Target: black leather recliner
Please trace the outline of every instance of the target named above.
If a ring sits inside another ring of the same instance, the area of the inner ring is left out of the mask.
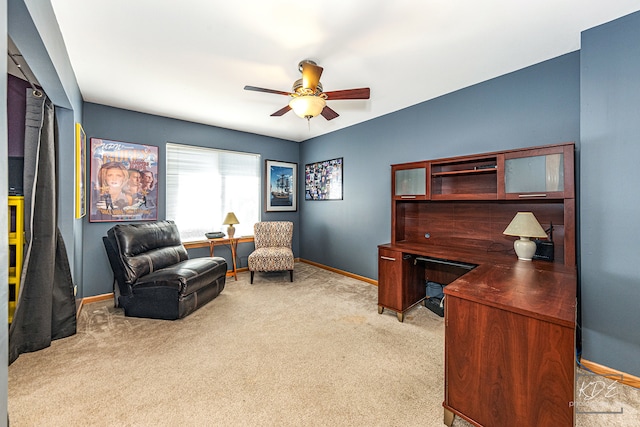
[[[173,221],[160,221],[151,223],[129,224],[119,224],[109,229],[103,241],[114,275],[114,297],[116,307],[123,307],[126,316],[175,320],[183,318],[219,295],[225,285],[227,266],[226,259],[219,257],[206,257],[189,259],[188,254],[181,242],[177,227]]]

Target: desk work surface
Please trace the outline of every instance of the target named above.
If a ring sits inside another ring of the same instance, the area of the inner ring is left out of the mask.
[[[573,328],[575,322],[577,282],[576,267],[568,267],[563,264],[544,261],[519,261],[516,256],[493,252],[481,252],[450,247],[403,244],[386,244],[379,247],[398,250],[405,254],[430,257],[439,259],[478,265],[474,269],[463,275],[443,288],[445,295],[482,303],[491,306]]]

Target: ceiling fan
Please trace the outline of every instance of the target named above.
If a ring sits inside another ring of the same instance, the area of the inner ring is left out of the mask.
[[[252,86],[244,86],[245,91],[246,90],[290,96],[292,98],[287,106],[286,106],[270,115],[273,116],[281,116],[293,109],[298,117],[309,119],[315,117],[320,114],[327,120],[332,120],[340,115],[325,104],[327,100],[369,99],[370,95],[370,88],[364,88],[350,89],[324,92],[319,79],[324,69],[311,60],[303,60],[298,65],[298,69],[302,74],[302,78],[295,81],[292,88],[292,92],[288,92],[263,88]]]

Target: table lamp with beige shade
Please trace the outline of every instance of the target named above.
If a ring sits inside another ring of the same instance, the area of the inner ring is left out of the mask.
[[[227,232],[228,238],[232,238],[234,237],[235,229],[233,226],[235,224],[239,224],[239,222],[237,218],[233,212],[228,212],[223,222],[224,225],[228,225]]]
[[[511,236],[517,236],[521,238],[514,241],[514,249],[519,259],[524,260],[531,261],[536,249],[536,243],[529,238],[547,238],[546,233],[532,212],[518,212],[504,231],[503,234]]]

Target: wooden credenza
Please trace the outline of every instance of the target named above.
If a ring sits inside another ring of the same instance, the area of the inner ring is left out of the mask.
[[[552,145],[392,165],[392,242],[378,246],[378,312],[395,311],[400,321],[425,298],[425,281],[430,280],[445,284],[445,371],[444,422],[450,426],[457,415],[478,426],[574,426],[575,345],[577,278],[576,264],[575,221],[574,143]],[[555,255],[552,261],[520,261],[513,252],[513,238],[502,233],[518,211],[532,211],[545,230],[553,224]],[[437,267],[437,262],[474,265],[471,270],[456,272],[456,268]],[[435,261],[422,263],[424,257]]]

